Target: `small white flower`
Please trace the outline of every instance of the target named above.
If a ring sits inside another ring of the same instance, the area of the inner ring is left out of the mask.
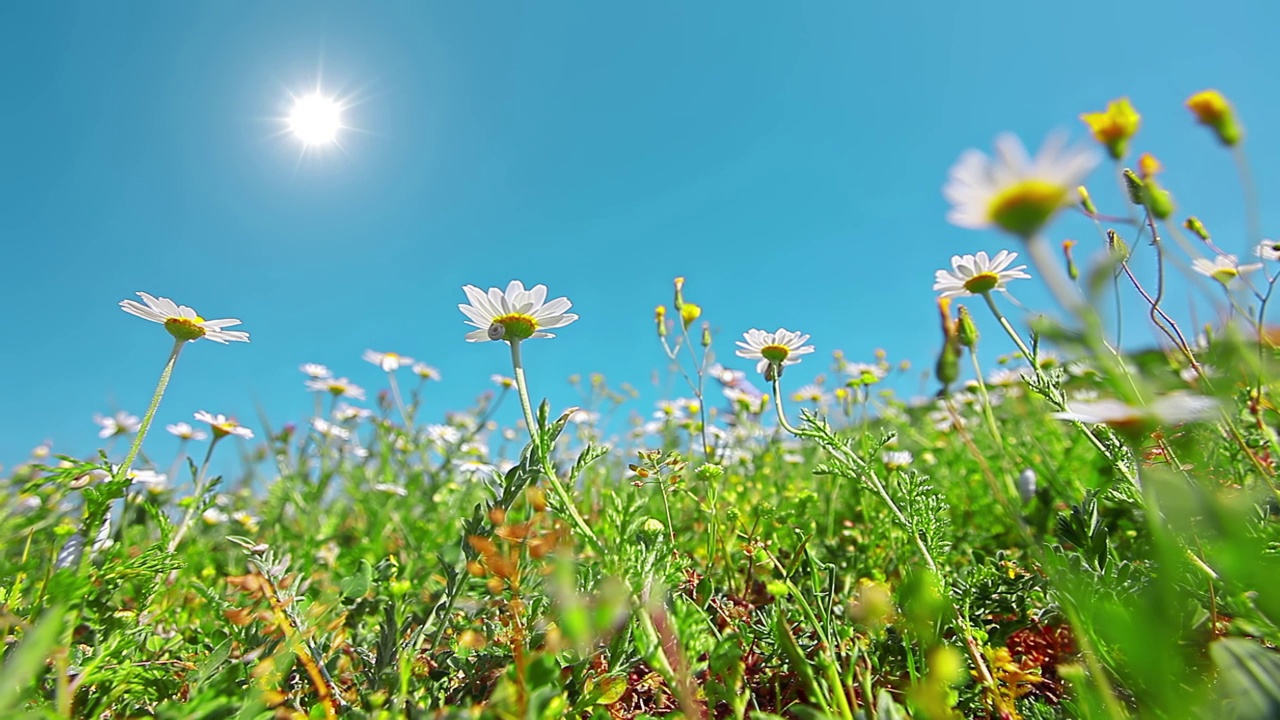
[[[132,484],[144,486],[151,494],[158,494],[164,492],[169,486],[167,475],[148,469],[140,469],[129,472],[129,477]]]
[[[424,380],[440,381],[441,375],[435,367],[419,362],[414,364],[411,369],[413,373]]]
[[[600,419],[600,413],[579,408],[570,413],[567,419],[567,423],[593,425],[598,423]]]
[[[344,402],[338,402],[333,411],[334,418],[340,421],[359,420],[367,419],[373,415],[372,411],[365,408],[353,406]]]
[[[505,389],[516,388],[516,383],[514,378],[509,377],[498,374],[492,374],[490,380],[501,388]]]
[[[792,399],[797,402],[811,402],[817,404],[822,404],[828,401],[829,397],[818,384],[807,384],[796,390],[792,395]]]
[[[216,525],[224,523],[228,521],[229,517],[228,513],[216,507],[211,507],[204,511],[201,516],[203,521],[209,525]]]
[[[95,413],[94,422],[100,426],[99,438],[104,439],[117,435],[133,434],[139,430],[141,425],[139,417],[123,411],[119,411],[110,417]]]
[[[215,440],[227,435],[232,435],[245,439],[251,439],[255,436],[251,430],[241,425],[236,421],[221,414],[214,415],[202,410],[194,414],[195,420],[209,424],[213,432]]]
[[[1052,414],[1053,418],[1076,421],[1089,424],[1104,424],[1123,429],[1141,429],[1145,426],[1161,423],[1175,424],[1209,418],[1213,415],[1218,405],[1213,398],[1182,392],[1176,392],[1156,398],[1148,407],[1135,408],[1120,400],[1108,398],[1093,402],[1068,402],[1068,410]]]
[[[459,442],[462,437],[461,432],[456,428],[452,426],[439,424],[430,424],[425,429],[425,433],[428,440],[443,445],[453,445]]]
[[[496,467],[490,464],[476,460],[462,460],[455,465],[458,472],[469,477],[482,476],[492,476],[496,471]]]
[[[388,352],[384,353],[371,350],[365,350],[363,357],[364,360],[378,366],[385,372],[393,372],[397,370],[401,367],[407,366],[413,363],[413,358],[403,356],[393,352]]]
[[[359,400],[365,400],[365,390],[344,377],[340,378],[328,377],[309,380],[305,383],[309,390],[319,392],[327,392],[336,397],[347,397]]]
[[[1213,279],[1225,286],[1230,285],[1238,276],[1261,269],[1262,263],[1240,265],[1236,256],[1228,254],[1216,256],[1212,261],[1204,258],[1195,258],[1192,262],[1192,268],[1197,272]]]
[[[936,270],[933,291],[939,291],[942,298],[982,295],[994,291],[1007,292],[1005,285],[1010,281],[1018,279],[1030,279],[1029,275],[1024,272],[1026,265],[1010,266],[1017,257],[1017,253],[1003,250],[990,259],[985,251],[980,251],[974,255],[956,255],[951,258],[951,270]]]
[[[858,362],[851,362],[844,365],[842,369],[849,379],[846,384],[850,386],[867,385],[875,384],[884,378],[887,373],[886,367],[882,365]]]
[[[780,376],[784,367],[799,363],[801,355],[812,353],[815,347],[805,345],[810,335],[789,331],[780,327],[776,332],[768,332],[758,329],[751,329],[743,334],[744,340],[737,341],[738,349],[735,355],[747,359],[758,359],[756,370],[770,380]]]
[[[1280,261],[1280,241],[1267,239],[1263,239],[1255,249],[1255,254],[1264,260],[1273,261]]]
[[[231,512],[230,518],[251,532],[256,532],[260,518],[242,510]]]
[[[469,318],[468,324],[479,329],[467,333],[466,340],[472,342],[504,340],[510,342],[517,342],[531,338],[549,338],[555,335],[545,331],[562,327],[578,320],[578,315],[565,312],[573,306],[567,298],[562,297],[546,302],[547,288],[540,284],[527,291],[520,281],[512,280],[504,292],[496,287],[488,289],[487,295],[477,287],[469,285],[462,287],[470,304],[459,304],[458,308]]]
[[[372,486],[375,491],[404,497],[408,495],[407,489],[400,485],[389,483],[377,483]]]
[[[180,422],[166,425],[166,430],[175,436],[184,440],[193,440],[200,441],[207,438],[207,434],[197,429],[185,422]]]
[[[313,363],[305,363],[300,366],[300,371],[312,379],[322,379],[332,377],[332,373],[325,365]]]
[[[1091,148],[1081,145],[1067,148],[1065,135],[1056,133],[1050,135],[1035,158],[1029,158],[1020,140],[1011,134],[1003,134],[995,140],[996,153],[994,159],[975,149],[966,151],[951,169],[943,193],[952,206],[947,217],[950,222],[960,227],[982,229],[995,226],[1022,237],[1030,237],[1070,202],[1071,194],[1084,180],[1097,164],[1099,157]]]
[[[241,331],[230,331],[223,329],[242,323],[237,319],[206,320],[198,315],[192,308],[178,305],[168,298],[156,298],[144,292],[136,294],[143,299],[145,305],[132,300],[122,300],[119,305],[124,311],[147,320],[164,325],[167,331],[178,340],[193,341],[203,337],[224,344],[230,341],[249,342],[249,333]]]
[[[911,452],[903,450],[895,450],[893,451],[887,451],[882,454],[882,460],[887,468],[891,470],[907,468],[914,461],[914,457]]]
[[[323,437],[330,438],[336,438],[342,440],[349,440],[351,436],[350,431],[344,428],[317,417],[311,419],[311,424],[314,430]]]

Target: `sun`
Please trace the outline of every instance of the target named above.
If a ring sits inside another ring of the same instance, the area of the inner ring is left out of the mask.
[[[306,146],[318,146],[337,143],[338,132],[344,127],[342,120],[343,106],[334,98],[325,96],[317,92],[309,95],[294,98],[294,103],[287,119],[289,130]]]

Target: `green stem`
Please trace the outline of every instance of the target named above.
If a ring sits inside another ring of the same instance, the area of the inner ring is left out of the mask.
[[[139,452],[170,379],[172,372],[185,341],[181,340],[176,340],[165,366],[160,376],[157,386],[150,403],[142,419],[139,429],[125,458],[119,467],[113,479],[119,480],[127,476],[132,464]]]
[[[177,530],[171,539],[168,546],[168,552],[173,553],[189,529],[194,518],[195,510],[200,504],[200,500],[204,493],[204,481],[214,448],[225,435],[219,435],[215,429],[208,449],[194,483],[193,495]]]
[[[404,405],[394,372],[388,373],[389,383],[393,398],[405,424],[407,430],[412,434],[413,426],[412,421]]]
[[[557,476],[550,455],[551,447],[544,445],[544,440],[534,418],[523,367],[520,349],[520,340],[509,341],[514,374],[521,405],[531,442],[538,453],[543,472],[547,477],[550,485],[578,533],[588,540],[591,545],[598,550],[602,550],[603,546],[597,536],[577,510],[567,490]]]

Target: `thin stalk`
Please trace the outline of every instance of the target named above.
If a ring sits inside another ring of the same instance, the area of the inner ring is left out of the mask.
[[[124,460],[120,465],[113,479],[119,480],[127,476],[132,464],[140,450],[170,379],[174,367],[185,342],[184,340],[176,340],[160,376],[157,386],[146,412],[143,417],[138,431]]]
[[[194,518],[195,512],[205,491],[205,480],[209,463],[215,447],[225,435],[219,435],[215,428],[213,436],[201,466],[195,479],[193,494],[191,501],[184,514],[182,521],[170,541],[167,549],[169,553],[173,553],[189,529]]]

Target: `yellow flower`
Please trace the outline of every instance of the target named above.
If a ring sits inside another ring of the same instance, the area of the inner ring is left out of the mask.
[[[1135,110],[1127,97],[1123,97],[1110,102],[1104,112],[1085,113],[1080,115],[1080,119],[1085,122],[1096,140],[1107,148],[1113,159],[1121,159],[1126,153],[1129,139],[1139,130],[1141,115]]]
[[[1237,122],[1233,108],[1227,99],[1218,90],[1210,89],[1193,94],[1185,103],[1196,117],[1198,122],[1213,129],[1222,143],[1228,146],[1235,146],[1242,138],[1242,130]]]

